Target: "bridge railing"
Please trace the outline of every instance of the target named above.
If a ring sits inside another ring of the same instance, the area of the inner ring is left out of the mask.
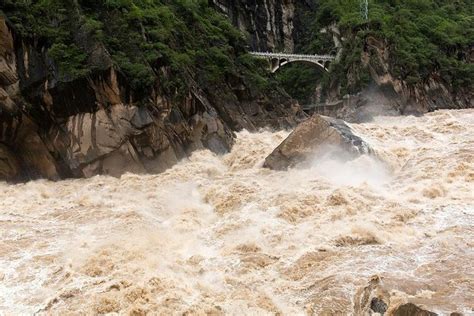
[[[304,59],[325,60],[334,60],[336,56],[328,55],[319,55],[299,54],[289,54],[281,53],[261,52],[251,52],[249,53],[255,56],[267,57],[282,58]]]

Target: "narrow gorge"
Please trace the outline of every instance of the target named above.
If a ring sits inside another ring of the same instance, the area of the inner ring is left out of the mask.
[[[133,64],[131,58],[122,67],[137,67],[138,73],[135,69],[121,68],[114,58],[124,58],[122,53],[118,57],[111,55],[108,47],[88,29],[86,14],[79,13],[80,7],[72,1],[77,11],[61,15],[68,33],[65,41],[73,42],[68,47],[85,50],[87,56],[80,65],[70,65],[68,59],[62,63],[54,60],[45,38],[36,38],[23,34],[6,17],[0,17],[1,54],[0,143],[0,177],[9,180],[19,180],[40,178],[57,179],[69,177],[88,177],[98,174],[120,175],[126,172],[162,172],[197,149],[208,148],[217,153],[228,152],[233,144],[234,132],[241,129],[254,130],[264,127],[289,128],[304,116],[298,105],[284,92],[270,85],[259,87],[257,82],[263,80],[258,72],[266,73],[263,67],[245,55],[243,39],[237,31],[217,39],[215,50],[209,52],[209,63],[213,63],[213,54],[222,54],[216,47],[224,44],[235,56],[223,56],[225,62],[233,63],[229,70],[199,69],[205,61],[197,56],[196,69],[178,69],[179,74],[168,64],[176,62],[173,58],[188,58],[185,54],[162,56],[152,64],[140,60]],[[232,26],[226,24],[224,17],[214,16],[218,23],[223,23],[221,33]],[[185,18],[191,9],[183,8],[184,12],[176,12]],[[197,20],[190,22],[199,28],[206,26]],[[136,53],[132,42],[129,54]],[[149,83],[140,82],[149,76]],[[114,32],[112,25],[106,32]],[[203,35],[195,45],[207,37]],[[103,19],[110,13],[105,10]],[[75,66],[80,69],[63,69]],[[153,22],[161,26],[162,21]]]
[[[474,6],[471,1],[315,0],[0,0],[0,315],[243,315],[466,316],[474,314],[474,85]],[[273,60],[256,52],[312,56],[313,60]],[[326,70],[316,59],[328,54]]]

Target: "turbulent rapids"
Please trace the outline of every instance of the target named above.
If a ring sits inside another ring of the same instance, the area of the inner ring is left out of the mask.
[[[220,315],[265,314],[362,315],[369,309],[393,313],[401,305],[411,303],[430,311],[442,314],[457,312],[469,315],[474,309],[474,224],[474,110],[433,112],[422,117],[377,117],[372,123],[350,125],[354,131],[370,143],[378,158],[364,156],[345,162],[318,156],[308,168],[285,171],[272,171],[261,167],[266,157],[289,133],[264,131],[257,133],[240,132],[232,152],[223,156],[217,156],[208,151],[197,152],[168,171],[158,175],[126,175],[118,179],[104,176],[59,182],[37,181],[15,185],[0,183],[0,314],[77,314],[116,313],[140,315],[149,312],[167,315],[179,313]]]

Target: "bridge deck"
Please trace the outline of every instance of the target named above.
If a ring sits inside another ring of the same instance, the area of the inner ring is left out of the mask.
[[[329,55],[316,55],[296,54],[278,53],[262,52],[250,52],[251,55],[270,58],[276,58],[280,59],[284,58],[291,59],[314,60],[316,60],[331,61],[335,59],[335,56]]]

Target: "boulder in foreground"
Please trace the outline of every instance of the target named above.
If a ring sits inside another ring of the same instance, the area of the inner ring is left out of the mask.
[[[368,154],[373,152],[369,145],[362,139],[353,133],[350,127],[342,120],[332,118],[314,114],[311,118],[298,125],[292,133],[265,159],[264,167],[276,170],[285,170],[298,164],[308,159],[320,149],[324,150],[325,146],[331,147],[333,146],[341,149],[351,157],[356,157],[363,154]]]

